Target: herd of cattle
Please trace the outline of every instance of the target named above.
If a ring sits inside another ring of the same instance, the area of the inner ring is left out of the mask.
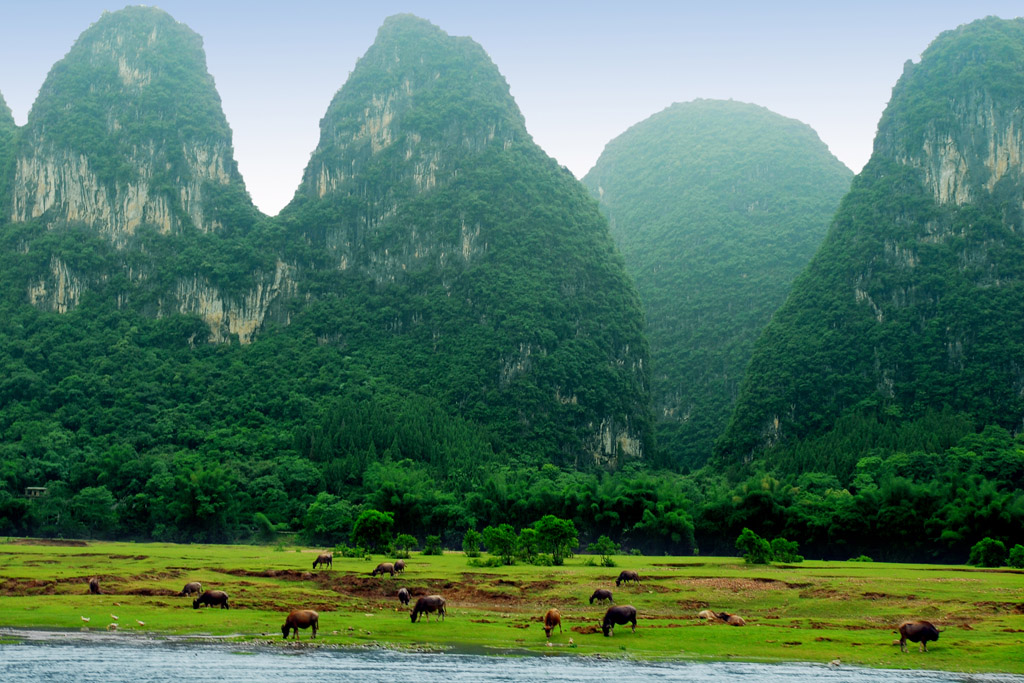
[[[637,609],[631,605],[614,605],[613,593],[608,589],[598,588],[589,598],[590,604],[607,602],[613,604],[607,609],[601,624],[603,635],[611,638],[615,625],[631,624],[633,634],[637,626]],[[927,642],[938,641],[940,630],[928,621],[905,621],[898,626],[900,648],[905,653],[907,641],[920,643],[921,652],[927,652]],[[201,582],[188,582],[178,596],[198,596],[193,601],[194,610],[202,606],[217,606],[229,610],[227,593],[220,590],[203,590]],[[313,639],[317,634],[319,616],[316,610],[291,610],[282,627],[282,632],[285,639],[293,632],[296,640],[300,629],[311,628]],[[446,601],[440,594],[418,597],[410,613],[412,624],[423,615],[435,614],[435,621],[446,619]],[[738,615],[707,610],[698,613],[698,618],[735,626],[745,626],[745,620]],[[393,562],[381,562],[371,573],[372,577],[388,574],[392,577],[405,571],[406,563],[400,559]],[[556,625],[561,633],[561,615],[558,609],[551,608],[543,616],[543,628],[549,640]],[[636,571],[624,569],[614,581],[617,587],[624,583],[640,584],[640,577]],[[319,553],[313,564],[313,569],[333,566],[333,552]],[[409,606],[412,594],[403,586],[396,594],[402,606]],[[88,579],[89,593],[101,594],[98,578]]]

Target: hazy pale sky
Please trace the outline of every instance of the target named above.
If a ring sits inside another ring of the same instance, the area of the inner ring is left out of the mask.
[[[634,124],[672,104],[700,98],[731,99],[754,103],[811,125],[838,158],[857,172],[869,158],[877,123],[906,60],[916,60],[938,33],[987,15],[1011,18],[1024,13],[1020,0],[898,0],[741,2],[520,0],[512,2],[477,0],[290,0],[164,0],[156,4],[203,37],[208,61],[232,129],[236,159],[255,203],[267,214],[275,214],[290,200],[319,137],[319,120],[387,15],[409,12],[430,20],[451,35],[470,36],[483,46],[505,77],[537,144],[580,177],[593,166],[606,143]],[[0,91],[22,125],[47,73],[103,11],[121,9],[124,4],[102,0],[0,0]]]

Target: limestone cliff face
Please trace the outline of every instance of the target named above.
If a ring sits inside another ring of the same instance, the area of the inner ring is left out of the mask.
[[[212,79],[206,71],[201,38],[159,10],[136,7],[105,15],[80,37],[67,56],[52,69],[31,112],[16,158],[9,218],[18,223],[40,218],[48,223],[84,223],[123,248],[141,225],[151,225],[164,234],[222,229],[219,209],[207,195],[251,206],[233,159],[230,134]]]

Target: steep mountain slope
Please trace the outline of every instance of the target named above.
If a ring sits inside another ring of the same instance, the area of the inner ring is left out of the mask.
[[[10,189],[10,176],[13,169],[14,147],[17,128],[12,114],[1,93],[0,95],[0,226],[7,221]]]
[[[747,458],[775,445],[791,446],[826,433],[842,418],[843,430],[857,433],[861,451],[848,447],[834,469],[847,472],[885,422],[925,424],[941,411],[962,415],[962,421],[1019,429],[1024,411],[1024,52],[1024,21],[988,18],[939,35],[917,64],[908,62],[879,125],[873,156],[843,201],[824,244],[758,342],[733,418],[717,448],[727,458]],[[812,449],[804,454],[803,467],[819,467],[831,455]],[[901,444],[908,451],[923,447],[924,433]],[[952,443],[928,445],[936,451]]]
[[[246,250],[238,243],[259,219],[233,159],[230,131],[206,65],[200,37],[161,10],[131,6],[116,13],[105,13],[51,70],[19,136],[6,212],[29,256],[18,264],[23,280],[17,284],[36,306],[57,311],[73,310],[87,291],[117,297],[120,306],[146,311],[148,315],[195,314],[205,318],[213,341],[250,340],[263,321],[270,301],[282,286],[282,268],[268,254],[237,257]],[[80,257],[86,244],[96,258],[85,264]]]
[[[501,447],[523,455],[584,467],[643,456],[647,431],[646,348],[638,302],[597,207],[579,183],[532,142],[505,81],[481,47],[468,38],[453,38],[424,20],[404,14],[388,19],[321,121],[321,139],[292,203],[282,213],[289,259],[314,275],[308,294],[314,303],[292,323],[309,329],[322,343],[340,345],[400,386],[438,398],[460,414],[492,428]]]
[[[652,393],[658,427],[658,444],[673,464],[698,465],[711,455],[713,441],[725,427],[755,340],[775,310],[784,300],[790,285],[818,248],[842,195],[848,190],[852,173],[835,158],[810,127],[754,105],[730,101],[701,100],[674,105],[629,129],[610,143],[584,180],[610,219],[612,233],[636,282],[645,309],[652,356]]]

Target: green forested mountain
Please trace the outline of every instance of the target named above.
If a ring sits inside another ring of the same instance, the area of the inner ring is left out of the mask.
[[[5,221],[9,211],[10,176],[13,170],[14,146],[17,129],[11,111],[0,93],[0,226]]]
[[[849,476],[858,460],[873,449],[940,452],[983,424],[1019,429],[1024,408],[1024,174],[1020,160],[1024,142],[1024,21],[988,18],[939,35],[917,64],[908,62],[880,123],[873,156],[843,201],[824,244],[758,342],[734,414],[717,448],[723,458],[744,460],[774,447],[779,460],[794,470],[816,469]]]
[[[697,466],[711,455],[713,443],[726,424],[755,341],[776,308],[784,301],[790,285],[817,249],[852,175],[829,151],[810,127],[755,105],[729,101],[699,100],[672,106],[634,126],[608,144],[599,161],[583,180],[610,219],[612,233],[637,284],[645,310],[651,350],[651,389],[661,451],[671,464]]]
[[[463,416],[490,428],[500,449],[575,467],[643,457],[647,435],[646,348],[639,305],[597,207],[577,181],[533,144],[502,76],[477,43],[465,38],[452,38],[424,20],[407,15],[389,18],[321,120],[321,137],[293,203],[281,214],[290,260],[316,274],[309,286],[313,303],[293,321],[326,343],[338,345],[398,386],[437,398]]]

